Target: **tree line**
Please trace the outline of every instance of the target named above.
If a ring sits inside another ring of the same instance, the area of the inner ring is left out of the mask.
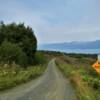
[[[34,61],[35,53],[37,49],[37,40],[35,35],[34,32],[31,27],[27,26],[24,25],[24,23],[20,23],[18,24],[14,23],[8,24],[4,24],[2,21],[0,24],[0,63],[2,64],[6,64],[4,63],[10,64],[14,63],[18,64],[22,66],[25,66],[34,64]]]

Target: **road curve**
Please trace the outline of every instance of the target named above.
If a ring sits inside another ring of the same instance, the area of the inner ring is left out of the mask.
[[[44,74],[40,77],[39,78],[32,81],[26,84],[22,85],[19,86],[5,92],[1,93],[0,94],[0,100],[77,100],[73,89],[70,84],[68,80],[66,79],[65,79],[56,66],[55,63],[54,59],[49,62],[48,67]]]

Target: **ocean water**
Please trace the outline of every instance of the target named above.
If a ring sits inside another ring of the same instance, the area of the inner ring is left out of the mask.
[[[45,48],[47,49],[43,48],[42,49],[40,48],[39,50],[44,50],[53,51],[57,51],[69,53],[76,53],[89,54],[100,54],[100,49],[59,49],[47,48],[49,49]]]

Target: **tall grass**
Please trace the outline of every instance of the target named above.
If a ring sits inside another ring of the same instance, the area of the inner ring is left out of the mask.
[[[44,66],[46,65],[39,65],[37,66],[33,66],[35,67],[31,66],[26,68],[22,68],[18,66],[10,67],[9,69],[9,66],[5,68],[4,67],[0,67],[0,91],[3,90],[13,87],[18,86],[16,85],[24,83],[28,82],[28,81],[33,79],[39,76],[44,72],[46,67]]]
[[[80,59],[72,57],[71,58],[67,56],[68,57],[62,57],[56,60],[56,62],[59,68],[67,78],[69,78],[70,81],[74,88],[75,88],[77,97],[78,97],[78,100],[100,100],[100,89],[99,91],[100,85],[100,76],[96,74],[96,73],[92,68],[90,65],[91,65],[91,60],[87,59],[86,60],[82,58],[83,59]],[[95,86],[96,88],[93,87]],[[86,58],[88,58],[87,56]]]

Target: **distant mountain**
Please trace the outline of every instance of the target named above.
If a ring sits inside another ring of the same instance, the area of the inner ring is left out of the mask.
[[[60,50],[58,49],[65,49],[63,50],[68,49],[100,49],[100,40],[95,40],[97,41],[91,41],[83,42],[79,42],[75,41],[71,42],[67,43],[69,42],[64,43],[60,43],[48,44],[39,45],[38,48],[39,49],[52,50],[53,49],[57,50],[56,49]]]

